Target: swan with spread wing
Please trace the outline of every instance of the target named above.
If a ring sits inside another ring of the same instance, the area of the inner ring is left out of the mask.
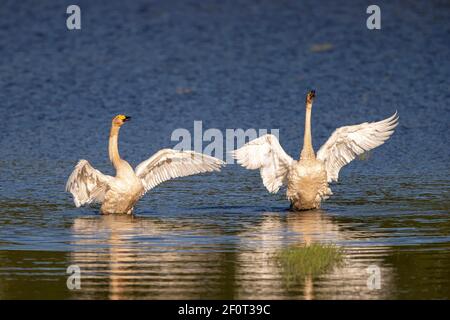
[[[120,157],[118,149],[118,137],[121,126],[131,118],[124,115],[117,115],[112,121],[109,139],[109,157],[116,171],[116,177],[105,175],[93,168],[87,160],[80,160],[67,181],[66,190],[73,195],[74,202],[77,207],[92,203],[101,203],[101,213],[105,214],[118,213],[124,213],[131,214],[135,204],[145,193],[161,183],[174,178],[214,171],[219,171],[224,162],[216,158],[191,151],[179,151],[171,149],[162,149],[151,157],[139,164],[134,171],[129,163]]]
[[[239,164],[248,169],[259,169],[264,185],[270,193],[277,193],[282,184],[287,186],[287,197],[291,203],[291,208],[295,210],[319,209],[321,201],[328,198],[332,193],[329,187],[330,182],[337,181],[340,169],[361,154],[383,144],[393,133],[398,123],[397,113],[382,121],[346,126],[336,129],[329,139],[319,150],[316,155],[312,147],[311,126],[311,116],[312,104],[315,97],[315,90],[308,92],[306,99],[306,110],[303,148],[300,155],[300,160],[293,160],[283,149],[274,135],[266,134],[248,143],[233,152],[233,156]]]

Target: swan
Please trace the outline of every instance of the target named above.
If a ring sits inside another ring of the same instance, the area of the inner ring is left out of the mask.
[[[173,178],[220,170],[224,162],[216,158],[191,151],[179,151],[171,149],[162,149],[148,159],[139,164],[134,171],[129,163],[120,157],[118,149],[118,140],[119,130],[125,122],[129,121],[130,117],[123,115],[118,115],[113,118],[109,138],[109,158],[116,171],[116,177],[105,175],[91,166],[87,160],[80,160],[66,182],[66,190],[72,194],[76,207],[92,203],[101,203],[100,213],[104,214],[121,213],[132,214],[135,203],[147,192],[161,183]]]
[[[321,201],[329,198],[332,193],[328,183],[337,181],[340,169],[361,154],[383,144],[393,133],[398,123],[397,111],[390,117],[381,121],[341,127],[335,130],[331,136],[315,155],[312,145],[311,128],[311,114],[313,101],[315,97],[315,91],[311,90],[306,97],[306,109],[303,147],[298,161],[294,160],[284,151],[276,137],[269,133],[249,142],[240,148],[232,152],[233,157],[237,160],[237,163],[248,169],[259,169],[264,185],[270,193],[277,193],[282,185],[287,185],[286,195],[291,204],[291,210],[306,210],[320,208]]]

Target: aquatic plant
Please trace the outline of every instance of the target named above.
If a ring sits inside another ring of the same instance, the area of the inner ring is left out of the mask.
[[[296,282],[303,279],[308,276],[314,277],[325,273],[333,268],[343,263],[343,249],[333,244],[326,244],[314,243],[314,244],[298,246],[290,246],[280,251],[276,256],[277,261],[281,267],[283,276],[288,282]]]

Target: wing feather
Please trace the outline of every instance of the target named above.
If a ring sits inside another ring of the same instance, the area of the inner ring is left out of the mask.
[[[251,170],[260,169],[260,172],[263,183],[269,192],[273,193],[277,193],[279,189],[286,181],[288,172],[293,160],[283,149],[279,143],[277,137],[271,134],[267,134],[251,141],[233,152],[233,157],[244,167]]]
[[[87,160],[80,160],[66,182],[66,191],[70,192],[73,196],[76,207],[95,202],[99,203],[103,202],[105,194],[108,188],[111,177],[103,174],[91,166]]]
[[[219,159],[192,151],[181,151],[170,149],[162,149],[154,155],[137,166],[135,170],[136,175],[140,178],[144,186],[145,192],[146,192],[163,182],[174,178],[187,176],[202,173],[214,171],[220,171],[220,169],[225,163]]]
[[[366,123],[350,126],[346,126],[336,129],[326,143],[321,147],[317,153],[317,159],[324,161],[327,173],[328,182],[337,181],[340,169],[347,164],[352,161],[355,157],[381,145],[393,134],[395,128],[398,124],[398,120],[397,111],[391,117],[377,122]]]

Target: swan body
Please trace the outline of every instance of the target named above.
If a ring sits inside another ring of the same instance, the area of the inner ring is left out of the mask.
[[[309,209],[319,208],[320,206],[321,199],[332,193],[328,187],[326,171],[322,161],[310,159],[303,159],[298,161],[294,161],[288,173],[287,193],[287,197],[291,202],[293,208],[306,210]]]
[[[329,139],[319,150],[316,155],[312,147],[311,126],[311,116],[312,104],[315,97],[315,91],[310,91],[306,99],[306,108],[304,141],[299,160],[293,160],[282,148],[278,140],[274,135],[266,134],[248,143],[233,152],[233,156],[239,164],[248,169],[259,169],[265,187],[272,193],[277,193],[282,185],[287,185],[286,197],[290,200],[292,210],[304,210],[320,208],[321,201],[327,199],[332,193],[328,183],[338,180],[338,175],[341,168],[363,153],[381,145],[392,135],[398,123],[397,113],[382,121],[342,127],[335,130]]]
[[[113,118],[109,140],[109,157],[116,171],[116,176],[108,176],[93,168],[87,160],[80,160],[70,176],[66,184],[66,191],[70,192],[73,196],[76,207],[92,203],[101,203],[100,212],[104,214],[121,213],[131,214],[136,203],[145,193],[163,182],[173,178],[214,171],[219,171],[224,162],[216,158],[191,151],[180,151],[169,149],[163,149],[137,166],[134,171],[129,163],[120,157],[118,149],[118,136],[120,127],[131,118],[123,115],[119,115]]]

